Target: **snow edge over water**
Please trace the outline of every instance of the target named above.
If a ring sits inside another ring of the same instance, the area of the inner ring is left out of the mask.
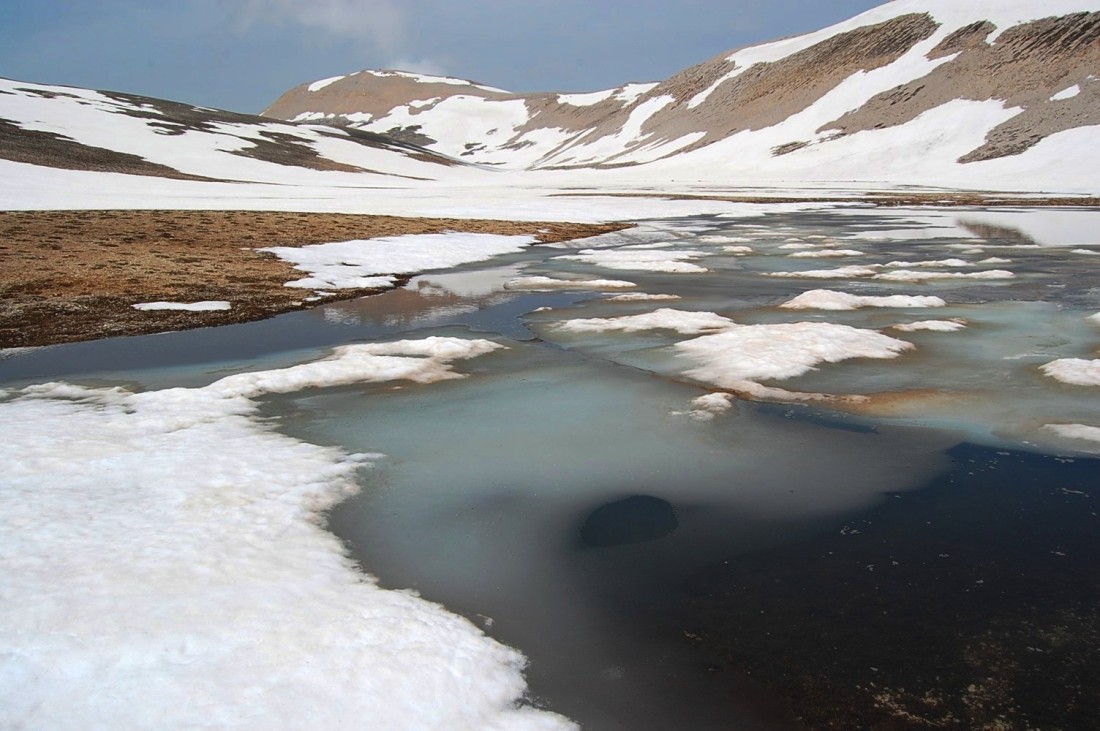
[[[9,469],[0,489],[0,512],[8,529],[0,542],[6,577],[0,589],[0,634],[4,648],[0,684],[5,690],[0,726],[65,728],[116,727],[553,729],[574,728],[560,716],[522,705],[524,657],[484,635],[471,623],[407,591],[385,591],[349,562],[338,540],[321,528],[321,513],[356,490],[354,473],[382,455],[353,455],[280,435],[255,416],[257,395],[337,384],[407,380],[425,383],[462,377],[449,364],[504,347],[487,340],[428,339],[339,348],[330,358],[279,370],[230,376],[204,388],[141,392],[53,383],[22,389],[0,402],[0,453]]]

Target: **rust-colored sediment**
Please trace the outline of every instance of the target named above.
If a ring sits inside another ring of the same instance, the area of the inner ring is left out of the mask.
[[[39,211],[0,213],[0,348],[35,346],[251,321],[310,306],[301,301],[309,292],[283,285],[303,275],[290,265],[255,249],[272,246],[293,246],[406,234],[423,234],[450,231],[534,236],[546,243],[582,238],[625,228],[630,224],[585,224],[413,218],[344,214],[226,211]],[[192,302],[223,299],[233,303],[230,311],[197,312],[175,311],[144,312],[133,309],[133,304],[154,301]],[[343,290],[328,301],[358,297],[378,290]]]

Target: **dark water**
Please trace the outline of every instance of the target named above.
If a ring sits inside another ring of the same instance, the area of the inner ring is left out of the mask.
[[[962,444],[948,451],[953,468],[918,491],[893,495],[884,504],[808,541],[734,557],[696,572],[682,584],[679,600],[687,637],[707,655],[715,673],[736,679],[742,672],[782,695],[791,711],[814,728],[1001,728],[1100,729],[1100,550],[1100,460],[1069,459]]]

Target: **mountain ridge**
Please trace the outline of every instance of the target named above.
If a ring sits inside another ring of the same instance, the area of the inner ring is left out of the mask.
[[[396,136],[458,159],[513,170],[636,167],[656,163],[655,170],[674,172],[677,161],[704,163],[710,180],[724,172],[738,176],[744,169],[714,164],[714,157],[752,155],[753,165],[781,169],[800,166],[769,161],[783,157],[826,166],[837,142],[849,137],[883,137],[882,130],[911,128],[909,147],[934,146],[936,129],[923,130],[913,123],[956,105],[951,114],[969,139],[979,131],[982,137],[943,162],[961,166],[1019,155],[1061,132],[1100,126],[1100,4],[1094,0],[1057,0],[1047,3],[922,0],[897,0],[820,31],[727,52],[654,83],[628,85],[598,92],[514,94],[464,80],[392,71],[365,71],[294,87],[263,112],[266,116],[352,127]]]

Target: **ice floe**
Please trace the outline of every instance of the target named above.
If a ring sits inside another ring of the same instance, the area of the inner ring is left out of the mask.
[[[707,254],[707,252],[695,250],[662,250],[586,249],[575,254],[558,257],[565,260],[576,261],[608,269],[673,273],[707,273],[707,269],[691,262]]]
[[[966,324],[957,320],[924,320],[908,323],[896,324],[891,326],[892,329],[904,332],[928,331],[945,332],[951,332],[964,329]]]
[[[679,295],[667,294],[629,293],[610,296],[605,301],[614,302],[660,301],[678,300],[682,298]]]
[[[715,392],[695,398],[690,402],[692,409],[686,412],[675,411],[670,413],[675,416],[686,415],[698,421],[710,421],[717,417],[726,413],[733,409],[736,398],[732,393]]]
[[[593,280],[572,280],[560,279],[544,276],[514,277],[503,284],[505,290],[538,290],[581,289],[608,290],[633,288],[638,284],[622,280],[597,279]]]
[[[811,250],[796,251],[796,253],[788,254],[788,258],[839,258],[857,256],[863,256],[864,252],[852,249],[817,249]]]
[[[822,363],[832,363],[855,358],[894,358],[913,347],[910,343],[892,338],[878,332],[832,323],[803,322],[789,324],[735,325],[722,332],[679,343],[674,346],[677,351],[698,364],[685,372],[688,376],[712,385],[733,390],[745,390],[746,382],[789,379],[804,374]]]
[[[829,269],[794,271],[768,272],[767,276],[787,278],[830,279],[845,279],[871,277],[877,273],[877,268],[873,266],[857,265]]]
[[[1041,366],[1042,372],[1048,376],[1065,383],[1073,385],[1092,386],[1100,385],[1100,360],[1088,360],[1076,358],[1069,358],[1056,360]]]
[[[694,312],[665,308],[653,312],[612,318],[596,318],[567,320],[557,325],[557,329],[569,332],[604,332],[608,331],[637,332],[656,329],[672,330],[684,334],[696,334],[726,329],[734,325],[729,319],[710,312]]]
[[[805,292],[779,306],[788,309],[853,310],[863,307],[902,308],[918,308],[943,307],[947,304],[942,298],[934,296],[893,295],[887,296],[861,296],[833,290],[819,289]]]
[[[1007,270],[987,270],[972,272],[953,272],[903,269],[898,269],[891,271],[877,274],[872,278],[887,281],[916,282],[931,280],[967,279],[982,280],[1001,280],[1012,279],[1017,276],[1012,272]]]

